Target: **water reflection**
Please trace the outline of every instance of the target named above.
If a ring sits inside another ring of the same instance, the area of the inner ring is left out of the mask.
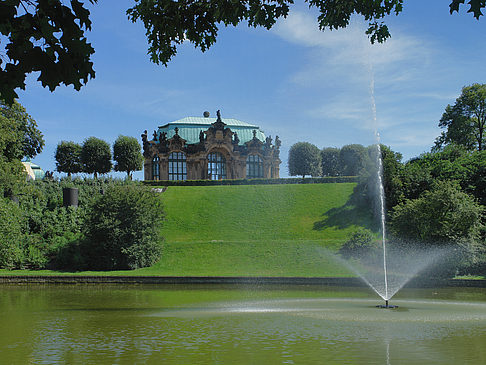
[[[176,287],[142,286],[138,287],[104,286],[51,287],[47,286],[13,287],[1,287],[0,309],[4,315],[0,319],[0,358],[6,363],[56,364],[65,363],[81,363],[114,364],[119,363],[210,364],[254,364],[391,363],[421,364],[426,363],[449,364],[486,363],[486,295],[483,289],[453,289],[430,291],[406,291],[393,303],[401,306],[395,310],[376,309],[377,299],[364,289],[304,287],[240,290],[224,287]]]

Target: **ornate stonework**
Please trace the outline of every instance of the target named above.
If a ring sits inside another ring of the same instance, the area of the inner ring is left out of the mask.
[[[179,180],[218,179],[271,178],[279,178],[279,167],[281,162],[279,158],[280,139],[276,136],[274,146],[271,137],[265,137],[258,127],[241,122],[233,127],[237,132],[232,130],[223,120],[218,110],[216,122],[206,123],[179,124],[184,134],[185,133],[194,140],[189,142],[179,134],[179,127],[170,129],[170,123],[154,132],[153,140],[148,140],[146,131],[141,135],[142,139],[145,160],[144,167],[144,180]],[[247,141],[241,141],[238,132],[246,136]],[[208,120],[209,113],[205,112],[204,117],[203,121]],[[250,129],[253,134],[253,138],[248,137]],[[168,131],[172,136],[168,138]]]

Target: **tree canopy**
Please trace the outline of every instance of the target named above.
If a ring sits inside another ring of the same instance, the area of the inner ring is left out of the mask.
[[[366,165],[369,158],[366,148],[360,144],[350,144],[342,147],[340,151],[339,161],[341,168],[342,175],[347,176],[355,176],[360,175],[361,171]]]
[[[485,208],[480,205],[470,196],[461,190],[458,185],[450,181],[438,181],[432,188],[417,199],[407,200],[403,203],[396,206],[392,214],[391,227],[393,232],[401,237],[437,242],[459,241],[465,239],[473,239],[477,237],[482,227],[482,216]]]
[[[92,59],[94,50],[84,34],[91,29],[90,12],[81,0],[7,0],[0,2],[0,33],[6,40],[4,54],[0,49],[0,97],[11,104],[17,96],[15,89],[25,89],[25,75],[39,71],[38,81],[52,91],[61,84],[72,85],[77,91],[91,78],[95,77]],[[166,65],[177,52],[177,47],[187,40],[203,52],[210,48],[216,41],[220,25],[235,26],[245,21],[249,26],[270,29],[278,19],[287,17],[294,0],[249,0],[217,0],[184,2],[168,0],[134,0],[135,5],[126,11],[131,22],[141,21],[144,25],[149,46],[148,52],[153,63]],[[369,23],[366,32],[372,42],[382,42],[391,36],[384,19],[391,14],[398,15],[402,10],[404,0],[305,0],[310,8],[318,9],[317,23],[320,30],[346,28],[353,14],[362,16]],[[478,20],[486,4],[485,0],[468,0],[469,12]],[[450,13],[459,11],[465,0],[451,0],[449,7]],[[98,0],[88,0],[92,5]]]
[[[291,146],[289,153],[288,163],[289,173],[291,176],[302,175],[303,179],[307,175],[317,176],[321,175],[321,157],[319,148],[311,143],[305,142],[298,142]]]
[[[131,180],[131,173],[134,171],[138,171],[142,169],[144,160],[141,152],[141,148],[140,144],[137,139],[133,137],[125,136],[120,135],[115,142],[113,146],[113,158],[116,162],[115,167],[115,171],[122,171],[127,172],[127,178]]]
[[[435,145],[435,149],[440,149],[449,144],[456,144],[464,147],[468,150],[476,150],[481,151],[485,148],[486,144],[486,84],[476,84],[464,87],[461,94],[457,99],[453,106],[447,105],[438,126],[446,130],[436,139]]]
[[[41,152],[45,143],[42,134],[38,128],[35,120],[28,114],[23,106],[17,102],[10,105],[0,99],[0,118],[7,122],[8,130],[2,131],[2,140],[10,139],[2,150],[2,154],[10,159],[21,159],[24,157],[28,157],[32,158]]]
[[[23,157],[33,157],[42,151],[44,144],[43,135],[37,127],[36,121],[27,113],[23,106],[16,102],[11,105],[9,105],[0,100],[0,188],[5,193],[11,194],[19,185],[26,178],[23,174],[24,170],[20,162]]]
[[[89,173],[93,173],[95,178],[100,174],[106,173],[111,171],[112,166],[111,157],[111,152],[110,145],[106,141],[99,139],[95,137],[88,137],[84,142],[82,146],[81,153],[81,161],[83,165],[83,171]]]
[[[70,0],[70,6],[59,0],[40,1],[28,0],[9,0],[0,2],[0,32],[7,40],[5,47],[5,54],[0,53],[0,98],[11,104],[18,95],[14,90],[18,88],[25,89],[25,81],[26,75],[32,72],[39,72],[38,80],[42,85],[52,91],[61,84],[68,85],[72,84],[77,91],[82,85],[95,76],[91,59],[94,50],[85,37],[85,31],[91,29],[90,12],[85,8],[83,3],[77,0]],[[98,0],[88,0],[94,3]],[[6,62],[1,61],[6,58]]]
[[[339,159],[340,149],[338,148],[329,147],[321,149],[321,156],[322,176],[340,176],[341,170],[339,163]]]
[[[82,171],[81,154],[82,146],[74,142],[70,141],[61,141],[57,146],[55,154],[56,164],[56,168],[58,172],[63,172],[67,173],[69,177],[74,173],[78,173]]]

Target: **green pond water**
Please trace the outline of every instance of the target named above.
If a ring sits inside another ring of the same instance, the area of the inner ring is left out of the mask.
[[[379,309],[374,306],[383,302],[367,288],[343,288],[318,286],[260,287],[156,285],[137,286],[107,285],[24,285],[0,285],[0,364],[486,364],[486,289],[444,288],[412,290],[404,288],[390,303],[400,306],[396,309]]]

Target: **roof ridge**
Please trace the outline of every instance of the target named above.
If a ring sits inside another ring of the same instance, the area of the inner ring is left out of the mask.
[[[214,123],[214,121],[218,119],[215,117],[206,117],[189,116],[166,123],[161,126],[162,127],[175,124],[191,124],[196,125],[194,124],[206,125]],[[259,126],[245,122],[235,118],[221,118],[223,122],[228,125],[233,126],[249,127],[259,129]]]

